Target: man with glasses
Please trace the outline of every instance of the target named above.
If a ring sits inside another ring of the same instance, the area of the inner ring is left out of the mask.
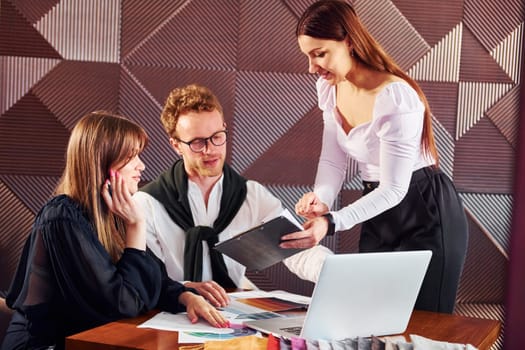
[[[148,235],[148,247],[165,263],[169,277],[197,290],[215,306],[225,306],[229,301],[225,288],[255,288],[245,276],[245,267],[211,248],[218,242],[232,237],[281,214],[283,209],[281,202],[259,183],[245,179],[225,163],[228,132],[221,106],[217,98],[208,88],[197,85],[189,85],[173,90],[168,97],[161,116],[162,123],[170,138],[169,142],[180,157],[172,166],[155,180],[142,188],[135,196],[139,204],[144,208]],[[285,265],[301,278],[316,282],[325,255],[333,253],[327,248],[320,245],[294,255],[284,261]]]

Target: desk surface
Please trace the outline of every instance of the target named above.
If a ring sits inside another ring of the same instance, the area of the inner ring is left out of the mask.
[[[66,350],[73,350],[110,349],[114,350],[135,349],[178,349],[178,332],[139,328],[135,327],[153,316],[157,312],[150,312],[144,315],[131,319],[114,322],[71,336],[66,339]],[[415,334],[435,340],[475,345],[481,350],[489,349],[496,340],[499,334],[501,325],[499,321],[466,317],[461,316],[421,311],[414,311],[404,336],[409,342],[409,334]]]

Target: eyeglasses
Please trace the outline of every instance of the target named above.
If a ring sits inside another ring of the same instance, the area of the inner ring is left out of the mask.
[[[175,137],[176,140],[185,144],[187,144],[192,151],[198,153],[202,152],[208,146],[207,142],[209,141],[215,146],[221,146],[226,143],[228,130],[225,129],[214,133],[210,137],[206,138],[196,138],[192,140],[187,142]]]

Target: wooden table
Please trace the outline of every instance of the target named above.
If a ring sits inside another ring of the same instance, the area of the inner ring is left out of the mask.
[[[156,310],[136,318],[117,321],[66,338],[66,350],[99,350],[110,349],[114,350],[133,349],[171,349],[178,349],[178,332],[141,328],[136,328],[137,325],[144,322],[156,314]],[[475,345],[481,350],[489,349],[496,340],[499,334],[501,325],[499,321],[466,317],[461,316],[421,311],[414,311],[404,336],[409,342],[409,334],[415,334],[435,340]]]

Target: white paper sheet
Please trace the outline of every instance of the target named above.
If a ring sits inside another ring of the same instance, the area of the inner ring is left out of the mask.
[[[212,326],[206,321],[199,319],[197,323],[191,323],[186,313],[173,314],[168,312],[160,312],[145,322],[137,326],[139,328],[151,328],[163,330],[174,331],[208,332],[220,334],[226,334],[231,332],[231,330],[226,328],[217,328]]]
[[[229,295],[232,299],[239,298],[251,298],[274,297],[279,298],[285,300],[302,304],[309,305],[311,301],[311,297],[305,296],[284,291],[280,290],[276,290],[268,292],[259,290],[252,291],[248,291],[229,293]]]
[[[229,293],[231,300],[228,306],[220,309],[221,314],[230,322],[232,328],[216,328],[209,325],[206,321],[201,319],[196,323],[192,324],[189,320],[186,313],[173,314],[168,312],[161,312],[136,327],[143,328],[151,328],[155,329],[179,332],[179,343],[203,343],[210,340],[227,340],[237,337],[256,334],[260,333],[244,327],[242,322],[250,320],[284,316],[237,301],[236,299],[243,298],[251,298],[274,297],[295,302],[308,304],[311,298],[282,291],[278,291],[266,292],[257,290],[243,292]]]

